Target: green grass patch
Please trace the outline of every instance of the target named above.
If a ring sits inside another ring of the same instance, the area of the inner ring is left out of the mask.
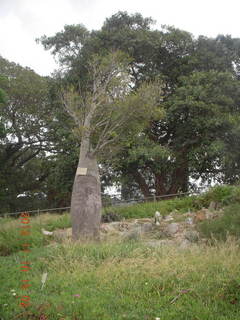
[[[235,203],[235,204],[228,206],[225,208],[222,216],[216,219],[212,220],[205,221],[199,224],[198,228],[201,233],[203,237],[214,240],[213,239],[226,241],[228,235],[234,236],[240,239],[240,204]]]
[[[226,239],[227,231],[234,235],[238,235],[239,223],[238,209],[238,204],[240,205],[240,186],[218,186],[211,189],[207,192],[199,196],[192,196],[154,202],[141,203],[132,205],[125,206],[107,207],[103,209],[104,220],[105,222],[114,220],[153,217],[155,211],[159,211],[162,215],[166,215],[175,210],[179,211],[179,217],[176,217],[176,221],[181,221],[181,213],[198,210],[203,207],[208,207],[211,201],[217,202],[220,207],[236,203],[236,207],[232,209],[220,220],[204,223],[201,227],[202,232],[208,237],[213,234],[220,239]],[[41,228],[51,231],[58,229],[62,229],[71,227],[70,216],[68,212],[61,215],[53,214],[43,214],[30,218],[31,234],[29,239],[34,247],[40,247],[47,244],[51,241],[51,237],[47,237],[42,234]],[[9,255],[22,249],[22,244],[19,240],[20,219],[8,218],[1,218],[0,239],[0,255]]]
[[[29,234],[27,235],[22,234],[24,225],[21,222],[20,218],[16,219],[2,218],[1,220],[0,237],[0,255],[5,256],[13,253],[23,249],[23,244],[26,240],[30,243],[32,247],[41,247],[45,245],[49,244],[52,239],[51,237],[47,237],[43,235],[41,229],[43,228],[49,231],[52,231],[59,228],[66,228],[71,226],[70,217],[68,213],[60,215],[52,214],[43,214],[36,217],[30,217],[29,228]]]
[[[105,320],[136,320],[140,319],[153,320],[157,317],[166,320],[178,319],[183,320],[203,319],[210,320],[235,320],[240,318],[240,251],[238,246],[234,241],[212,247],[197,247],[187,250],[180,250],[176,248],[168,248],[154,249],[137,242],[130,243],[78,244],[68,244],[44,248],[35,248],[26,256],[32,267],[30,272],[24,274],[19,270],[20,263],[25,257],[22,252],[8,257],[0,257],[0,274],[2,281],[0,296],[0,312],[2,320],[17,319],[28,320],[32,319],[69,320],[90,320],[94,319]],[[20,298],[26,294],[30,296],[31,306],[25,310],[19,307]],[[28,279],[31,287],[26,290],[21,289],[21,279]],[[44,272],[49,273],[45,286],[41,291],[41,279]],[[11,290],[15,290],[15,296]]]
[[[166,215],[175,210],[177,210],[180,212],[187,212],[188,210],[192,210],[199,207],[196,202],[197,196],[187,197],[160,201],[154,202],[149,202],[131,205],[127,206],[109,207],[105,208],[104,211],[106,213],[115,213],[123,218],[127,219],[138,218],[153,217],[155,212],[158,211],[163,215]]]
[[[198,210],[204,207],[208,207],[212,201],[216,202],[219,207],[235,203],[240,203],[240,186],[231,186],[223,185],[221,186],[217,186],[212,188],[208,191],[198,196],[191,196],[166,200],[163,200],[155,202],[149,202],[123,206],[109,207],[104,208],[104,214],[116,214],[126,219],[137,218],[153,217],[155,211],[159,211],[162,215],[166,215],[175,210],[177,210],[181,213]]]
[[[141,320],[154,320],[158,317],[162,320],[216,320],[233,320],[240,319],[240,257],[239,242],[229,238],[228,234],[240,237],[240,206],[239,187],[229,187],[223,186],[214,188],[204,195],[141,204],[124,207],[105,208],[105,212],[113,212],[125,218],[139,218],[152,217],[156,209],[164,215],[176,210],[180,212],[192,211],[209,206],[210,202],[214,201],[225,207],[223,216],[218,219],[199,224],[200,231],[206,237],[218,239],[212,246],[197,246],[184,250],[173,247],[151,248],[138,241],[108,242],[98,244],[58,243],[47,246],[52,240],[42,235],[41,228],[51,231],[60,228],[70,227],[70,218],[68,213],[61,215],[47,214],[30,218],[31,233],[27,238],[31,249],[29,253],[21,252],[21,237],[19,233],[20,219],[1,219],[0,240],[0,253],[5,256],[0,257],[0,275],[1,279],[0,302],[0,320],[14,319],[31,320],[35,319],[58,320]],[[29,308],[23,310],[19,305],[22,295],[29,295],[31,304]],[[31,268],[29,272],[21,272],[21,261],[29,261]],[[41,291],[41,277],[46,271],[48,275],[46,284]],[[22,279],[28,279],[31,286],[24,290],[21,286]]]

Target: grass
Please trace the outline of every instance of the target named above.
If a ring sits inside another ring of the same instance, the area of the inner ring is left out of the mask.
[[[212,200],[225,207],[223,217],[198,225],[203,235],[214,239],[212,246],[200,245],[185,250],[175,247],[149,248],[143,242],[119,241],[83,244],[66,242],[52,244],[50,239],[42,236],[41,227],[50,231],[60,228],[70,227],[69,214],[58,215],[48,214],[30,218],[31,232],[27,239],[31,248],[29,253],[22,252],[22,241],[19,236],[20,219],[1,219],[0,242],[0,276],[1,280],[0,301],[0,320],[20,319],[57,320],[154,320],[158,317],[162,320],[233,320],[240,319],[240,252],[239,248],[240,226],[240,206],[239,187],[228,187],[222,185],[199,197],[191,197],[136,205],[125,207],[107,208],[106,212],[111,213],[113,209],[122,217],[131,218],[151,217],[156,210],[165,215],[174,210],[179,210],[179,220],[182,212],[197,210],[203,206],[207,207]],[[21,308],[19,304],[23,295],[29,295],[31,304],[29,308]],[[29,261],[31,268],[29,272],[21,272],[22,261]],[[41,290],[41,280],[44,273],[48,274],[45,287]],[[31,286],[27,289],[21,288],[21,280],[28,280]]]
[[[195,205],[194,201],[197,197],[186,197],[184,198],[172,199],[168,200],[164,200],[156,202],[149,202],[137,204],[126,206],[112,207],[108,207],[104,209],[104,213],[114,213],[126,219],[137,218],[153,217],[153,216],[156,211],[160,211],[161,215],[166,215],[174,210],[178,210],[180,212],[185,212],[193,209]]]
[[[199,224],[198,228],[201,233],[203,237],[214,240],[213,239],[226,241],[228,235],[235,236],[235,237],[240,239],[240,204],[236,203],[234,204],[226,207],[224,211],[222,216],[220,218],[208,221],[205,221],[200,224]]]
[[[217,319],[235,320],[240,318],[240,253],[238,244],[232,240],[225,243],[220,243],[212,247],[196,247],[192,249],[180,251],[173,247],[157,249],[149,248],[139,242],[74,245],[70,243],[46,248],[35,248],[27,255],[32,267],[30,273],[22,275],[19,269],[20,261],[25,258],[23,252],[8,257],[0,258],[0,274],[2,281],[0,296],[1,305],[0,312],[2,320],[16,319],[87,320],[118,320],[122,319],[135,320],[139,319],[154,320],[157,316],[162,320],[191,320],[196,319],[213,320]],[[23,311],[19,305],[19,299],[11,293],[12,288],[16,291],[17,296],[21,297],[27,292],[31,300],[31,306]],[[28,279],[31,286],[27,291],[21,290],[20,280],[24,277]],[[41,277],[46,271],[48,275],[45,287],[41,291]]]
[[[30,235],[27,236],[28,241],[30,242],[32,247],[41,247],[50,243],[51,237],[47,238],[43,235],[41,230],[42,228],[52,231],[59,228],[64,228],[71,227],[70,219],[69,214],[66,213],[62,215],[50,214],[44,214],[36,217],[30,217]],[[5,256],[13,253],[18,251],[22,249],[22,241],[18,240],[21,238],[20,232],[22,225],[20,222],[20,219],[1,218],[0,239],[0,255]]]
[[[182,221],[181,213],[189,211],[195,211],[203,207],[208,207],[211,201],[215,201],[221,206],[227,206],[231,204],[240,205],[240,186],[218,186],[211,189],[207,192],[199,196],[192,196],[167,200],[115,207],[108,207],[103,209],[104,219],[107,221],[118,219],[127,219],[153,217],[155,211],[159,211],[162,215],[166,215],[173,211],[179,212],[179,216],[176,216],[176,221]],[[34,247],[40,247],[49,244],[52,239],[42,236],[41,228],[51,231],[60,228],[69,228],[71,225],[69,213],[65,213],[61,215],[53,214],[43,214],[39,216],[31,217],[31,234],[29,239]],[[1,218],[0,239],[0,254],[5,256],[11,254],[20,250],[22,246],[19,240],[19,219]],[[210,238],[213,233],[220,239],[226,239],[228,229],[231,229],[229,233],[240,237],[239,224],[240,214],[236,214],[239,210],[231,209],[233,214],[227,213],[224,219],[215,221],[209,223],[202,224],[201,231],[205,237]]]
[[[110,207],[105,208],[104,211],[106,213],[117,214],[122,217],[128,219],[134,218],[138,218],[153,217],[154,211],[159,211],[162,215],[166,215],[175,210],[179,211],[179,213],[183,213],[189,211],[194,211],[198,210],[203,207],[208,207],[212,201],[216,202],[220,207],[232,204],[233,203],[240,203],[240,186],[228,186],[223,185],[221,186],[217,186],[212,188],[208,191],[199,196],[191,196],[153,202],[142,203],[128,206]]]

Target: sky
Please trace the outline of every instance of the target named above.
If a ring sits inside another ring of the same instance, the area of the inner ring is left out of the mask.
[[[130,13],[140,12],[145,18],[150,16],[157,22],[155,28],[160,29],[162,25],[171,25],[184,30],[191,32],[194,36],[203,35],[210,37],[214,37],[220,34],[229,34],[233,37],[240,37],[240,21],[239,17],[240,5],[240,0],[150,0],[146,1],[136,0],[123,0],[119,1],[109,0],[0,0],[0,55],[9,60],[31,68],[41,75],[49,75],[58,67],[49,51],[44,50],[42,46],[36,43],[35,39],[40,37],[45,34],[51,36],[63,29],[64,25],[69,24],[84,24],[89,30],[102,28],[101,27],[106,18],[121,10]]]

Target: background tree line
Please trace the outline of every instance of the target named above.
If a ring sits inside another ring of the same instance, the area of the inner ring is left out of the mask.
[[[139,14],[130,15],[125,12],[119,12],[106,20],[100,30],[89,31],[82,25],[65,26],[64,30],[51,37],[44,36],[38,41],[55,56],[59,63],[59,69],[52,77],[41,77],[31,70],[12,63],[0,57],[0,212],[6,212],[39,207],[69,206],[73,181],[78,161],[81,131],[75,124],[71,116],[65,112],[63,100],[59,94],[60,89],[70,87],[87,93],[93,84],[92,73],[88,68],[91,57],[106,57],[108,53],[121,52],[128,57],[126,64],[127,69],[129,90],[136,92],[146,83],[158,82],[161,93],[158,98],[159,113],[152,118],[147,114],[137,134],[132,127],[138,125],[139,120],[125,124],[124,134],[104,151],[99,153],[100,172],[102,193],[107,186],[119,185],[124,199],[140,194],[146,196],[171,194],[195,188],[196,181],[209,182],[213,179],[221,183],[235,183],[239,182],[240,156],[238,143],[240,134],[240,107],[239,103],[240,85],[239,79],[240,65],[240,40],[221,35],[213,39],[201,36],[196,39],[188,32],[164,25],[161,30],[154,30],[154,21]],[[92,139],[99,139],[100,131],[94,130]],[[118,130],[112,130],[110,139],[118,136]],[[106,110],[102,110],[99,116],[103,115]]]

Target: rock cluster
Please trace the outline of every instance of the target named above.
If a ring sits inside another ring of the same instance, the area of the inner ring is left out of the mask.
[[[211,202],[211,203],[208,209],[204,208],[195,212],[189,212],[182,214],[176,211],[175,211],[164,217],[159,211],[155,212],[152,219],[148,218],[142,219],[132,219],[107,223],[102,223],[100,228],[101,240],[109,239],[112,236],[124,240],[143,240],[148,245],[152,247],[160,247],[173,244],[178,245],[180,249],[185,249],[202,241],[199,234],[196,230],[196,224],[209,219],[214,219],[221,215],[221,210],[215,211],[218,207],[216,203]],[[52,232],[43,229],[42,232],[46,237],[51,235],[55,241],[62,241],[71,238],[71,228],[63,229],[64,230],[59,229]]]

